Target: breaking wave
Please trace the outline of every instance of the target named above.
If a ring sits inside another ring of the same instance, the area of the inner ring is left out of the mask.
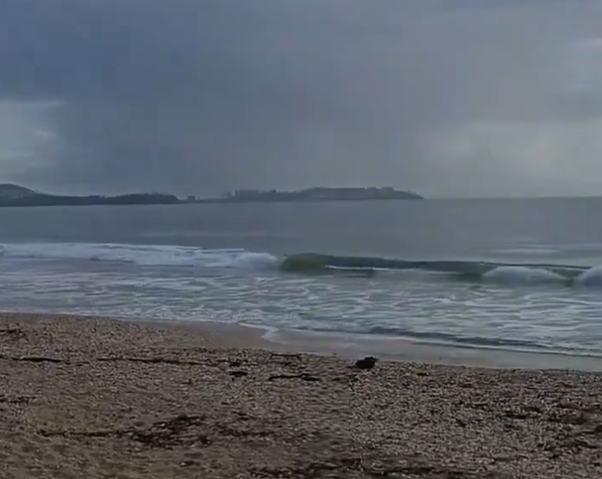
[[[602,353],[597,312],[601,306],[602,266],[557,265],[540,262],[517,264],[482,261],[431,260],[425,261],[363,256],[351,256],[305,253],[282,256],[242,249],[209,249],[185,246],[84,243],[40,243],[0,243],[0,264],[5,264],[3,307],[8,309],[82,313],[122,317],[170,317],[234,321],[280,329],[295,329],[325,333],[399,337],[429,344],[446,344],[466,347],[543,352],[550,351],[592,355]]]
[[[464,261],[446,260],[424,261],[355,256],[343,256],[312,253],[293,254],[280,258],[269,253],[253,252],[242,249],[208,249],[184,246],[83,243],[8,243],[0,245],[0,255],[6,259],[29,260],[75,260],[124,263],[145,266],[186,267],[259,271],[272,270],[290,274],[313,275],[347,275],[372,276],[376,274],[406,273],[417,272],[436,275],[439,279],[473,282],[484,282],[514,285],[560,285],[578,287],[602,287],[602,266],[588,267],[568,265],[544,264],[510,264],[480,261]]]
[[[580,266],[545,264],[509,264],[479,261],[418,261],[372,257],[326,255],[310,253],[287,256],[280,264],[280,269],[286,272],[304,274],[335,274],[339,272],[369,272],[376,273],[380,271],[396,272],[407,271],[418,271],[442,275],[448,279],[455,280],[533,285],[553,284],[571,286],[602,286],[602,266],[590,268]]]
[[[103,262],[124,263],[148,266],[203,267],[207,268],[234,269],[258,269],[275,268],[278,263],[278,259],[270,254],[249,252],[243,249],[205,249],[198,247],[190,247],[166,245],[139,245],[117,244],[77,243],[20,243],[0,245],[0,255],[6,258],[26,260],[83,260]]]

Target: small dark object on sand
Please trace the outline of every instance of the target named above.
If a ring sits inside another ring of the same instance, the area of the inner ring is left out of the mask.
[[[355,366],[356,368],[361,369],[370,369],[374,368],[378,360],[377,358],[370,356],[369,356],[362,359],[356,361]]]

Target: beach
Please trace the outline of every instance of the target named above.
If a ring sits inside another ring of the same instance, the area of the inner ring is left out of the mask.
[[[602,377],[592,372],[502,369],[380,361],[370,370],[355,369],[353,358],[297,353],[290,347],[272,348],[257,331],[237,326],[216,328],[206,324],[173,326],[65,316],[3,314],[0,325],[0,478],[415,478],[593,478],[602,476]]]

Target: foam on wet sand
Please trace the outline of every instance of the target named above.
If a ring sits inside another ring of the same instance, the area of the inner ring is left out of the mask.
[[[380,361],[371,371],[354,369],[349,358],[294,353],[299,344],[278,347],[263,340],[258,331],[239,327],[188,324],[175,327],[87,318],[23,315],[1,315],[0,330],[0,477],[233,478],[462,478],[592,478],[602,476],[602,376],[589,372],[497,369]]]

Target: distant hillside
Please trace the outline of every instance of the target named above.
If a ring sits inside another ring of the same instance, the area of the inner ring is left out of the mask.
[[[92,195],[86,196],[53,195],[37,192],[25,187],[13,184],[0,184],[0,207],[68,206],[114,205],[176,204],[181,202],[175,195],[160,193],[139,193],[111,196]]]
[[[313,187],[307,189],[292,191],[268,190],[236,190],[226,194],[223,198],[198,200],[202,202],[313,202],[336,201],[364,201],[387,200],[420,200],[425,198],[413,192],[396,190],[392,187]]]
[[[5,183],[0,185],[0,198],[5,199],[14,199],[28,197],[40,194],[35,191],[31,189],[21,186],[15,184]]]

